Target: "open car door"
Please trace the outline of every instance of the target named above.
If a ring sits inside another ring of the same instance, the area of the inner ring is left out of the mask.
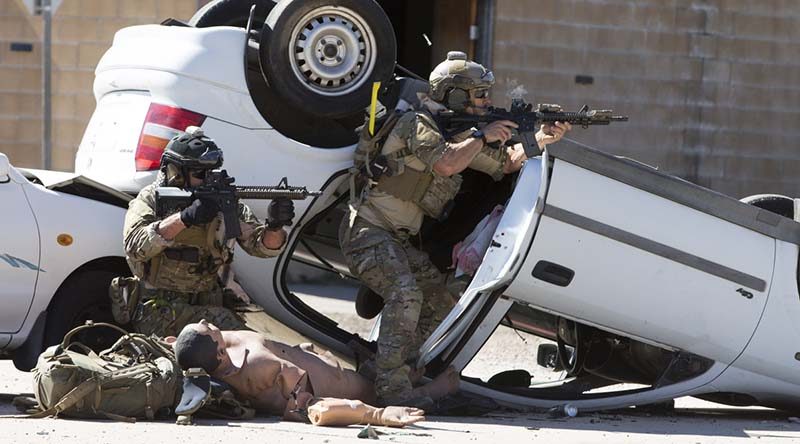
[[[532,240],[541,214],[541,203],[545,200],[548,179],[543,165],[547,161],[538,158],[529,160],[521,171],[514,192],[505,209],[486,254],[470,284],[453,309],[422,346],[419,365],[426,365],[435,359],[441,362],[449,362],[461,370],[472,356],[456,352],[464,348],[464,341],[470,341],[470,349],[477,349],[496,327],[511,305],[511,301],[501,296],[504,290],[518,272]]]

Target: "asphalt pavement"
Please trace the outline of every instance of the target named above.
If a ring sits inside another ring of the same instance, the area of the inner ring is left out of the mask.
[[[672,410],[654,412],[638,409],[593,413],[578,412],[576,417],[554,418],[546,413],[497,413],[479,417],[428,417],[426,421],[404,429],[374,427],[379,440],[402,443],[461,442],[470,443],[535,442],[568,444],[573,443],[733,443],[749,441],[763,443],[800,443],[800,420],[785,413],[763,408],[733,408],[690,398],[679,398]],[[10,402],[14,395],[32,392],[32,379],[30,374],[16,370],[10,361],[0,361],[0,443],[117,444],[168,443],[278,443],[282,442],[327,443],[354,442],[363,427],[317,427],[307,424],[287,422],[274,417],[258,418],[250,421],[200,420],[193,426],[179,426],[168,420],[152,422],[141,421],[133,424],[102,420],[30,419],[22,417]],[[498,361],[524,356],[519,347],[531,346],[526,341],[510,331],[495,339],[502,347],[491,347],[491,353],[472,362],[469,369],[474,374],[491,374]],[[301,296],[306,301],[355,331],[369,332],[372,323],[354,317],[351,300]]]

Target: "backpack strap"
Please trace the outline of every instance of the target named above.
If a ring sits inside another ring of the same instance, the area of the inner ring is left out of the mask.
[[[52,416],[56,416],[61,412],[75,405],[99,388],[99,382],[94,378],[90,378],[74,388],[65,395],[56,403],[50,408],[34,414],[28,415],[27,418],[43,418]]]
[[[70,343],[72,336],[83,330],[92,328],[97,327],[105,327],[114,329],[120,332],[124,335],[130,334],[125,330],[120,327],[113,324],[100,322],[87,321],[85,324],[76,327],[69,331],[64,337],[60,345],[60,349],[63,350],[67,349],[67,348]]]
[[[406,146],[406,147],[388,154],[382,155],[388,160],[396,160],[413,155],[414,151],[410,147]]]

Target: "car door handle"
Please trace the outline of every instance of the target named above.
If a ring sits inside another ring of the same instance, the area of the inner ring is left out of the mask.
[[[540,260],[535,266],[532,272],[533,277],[558,286],[565,287],[569,285],[573,278],[575,273],[574,271],[566,267],[551,262]]]

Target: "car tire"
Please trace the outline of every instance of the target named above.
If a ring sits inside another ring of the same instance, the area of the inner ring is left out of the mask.
[[[346,116],[366,107],[370,102],[373,82],[391,80],[396,60],[396,41],[392,25],[382,8],[373,0],[280,0],[270,13],[262,29],[259,55],[263,72],[267,82],[286,102],[297,108],[310,110],[316,115],[333,118]]]
[[[44,347],[60,343],[66,333],[76,326],[84,324],[88,320],[115,324],[111,312],[108,292],[110,281],[115,277],[120,276],[118,272],[103,270],[88,270],[68,278],[61,286],[54,296],[47,311],[47,319],[44,336]],[[91,329],[83,333],[79,333],[76,340],[96,351],[109,347],[120,337],[119,333],[106,329]]]
[[[251,7],[255,4],[256,8],[254,18],[253,29],[258,29],[262,27],[266,19],[276,2],[273,0],[213,0],[202,7],[192,16],[188,23],[191,26],[202,28],[216,26],[229,26],[245,28],[249,17]]]
[[[775,194],[760,194],[743,198],[740,201],[791,219],[794,219],[794,208],[795,204],[794,199],[786,196]]]

